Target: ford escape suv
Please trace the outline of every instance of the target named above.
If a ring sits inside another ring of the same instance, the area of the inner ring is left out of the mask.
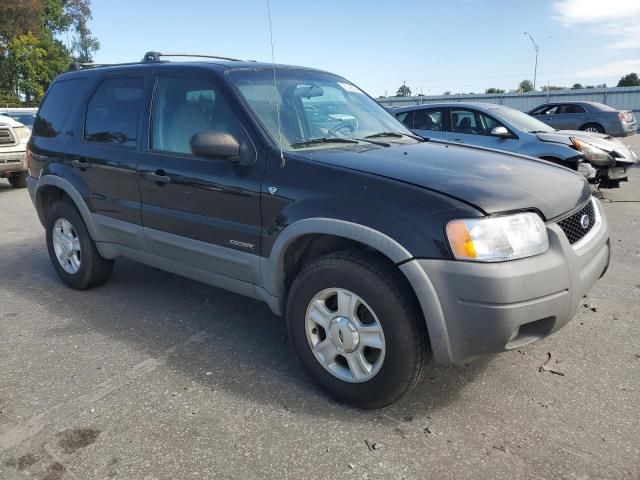
[[[150,51],[140,63],[86,68],[80,66],[58,77],[50,87],[38,113],[28,151],[28,188],[46,233],[46,243],[53,266],[63,281],[79,290],[105,283],[117,257],[126,257],[266,302],[274,313],[286,317],[291,342],[310,375],[335,398],[362,408],[378,408],[394,401],[415,386],[431,357],[444,364],[462,364],[482,355],[517,348],[557,331],[573,317],[580,301],[607,268],[610,255],[608,226],[600,204],[581,175],[549,163],[517,155],[423,141],[357,87],[342,77],[314,69],[211,58],[202,61],[170,62]]]

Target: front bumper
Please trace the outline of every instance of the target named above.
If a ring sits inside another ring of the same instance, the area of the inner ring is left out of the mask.
[[[602,225],[588,243],[574,251],[558,224],[547,224],[550,250],[538,256],[507,262],[487,264],[433,259],[413,260],[414,266],[404,264],[401,268],[414,287],[421,273],[413,269],[417,265],[422,271],[427,285],[415,289],[424,312],[435,359],[440,363],[463,364],[483,355],[513,349],[540,339],[558,330],[573,318],[583,297],[607,269],[610,259],[609,233],[606,218],[602,214]],[[603,208],[598,204],[601,214]]]
[[[26,160],[25,156],[25,152],[23,149],[22,151],[0,152],[0,174],[8,173],[12,173],[19,172],[27,170]]]

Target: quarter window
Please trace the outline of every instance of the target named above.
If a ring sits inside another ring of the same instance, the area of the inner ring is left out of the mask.
[[[103,81],[95,92],[88,105],[85,123],[84,140],[91,142],[115,144],[130,147],[135,147],[137,142],[138,120],[142,106],[142,102],[144,87],[144,77],[128,77],[110,79]]]
[[[238,137],[241,130],[240,126],[236,118],[230,110],[226,101],[220,96],[209,82],[201,79],[173,77],[160,77],[157,81],[153,105],[152,123],[150,148],[159,151],[187,154],[191,154],[190,141],[195,134],[207,131],[223,131]]]
[[[77,100],[72,108],[70,108],[70,99],[82,98],[86,84],[86,79],[73,79],[54,83],[51,87],[39,111],[34,123],[33,132],[34,136],[51,138],[56,137],[62,133],[64,129],[69,127],[78,112]]]

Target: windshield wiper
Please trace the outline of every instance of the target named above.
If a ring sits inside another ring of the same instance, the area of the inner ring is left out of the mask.
[[[291,148],[301,148],[318,144],[329,143],[343,143],[356,144],[360,143],[356,140],[354,140],[343,138],[339,138],[322,137],[318,138],[315,138],[291,144]]]
[[[396,138],[401,138],[404,136],[420,141],[426,141],[424,138],[414,135],[396,132],[380,132],[367,136],[363,138],[393,137]]]

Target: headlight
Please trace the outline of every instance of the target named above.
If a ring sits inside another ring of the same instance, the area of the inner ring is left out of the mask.
[[[600,148],[583,141],[577,139],[572,137],[571,140],[574,148],[582,153],[587,161],[595,163],[601,163],[608,164],[614,160],[609,153],[604,150]]]
[[[20,127],[14,127],[13,129],[17,136],[20,142],[21,143],[25,143],[29,140],[31,133],[30,129],[27,128],[23,126],[18,126]]]
[[[447,236],[455,257],[459,260],[468,260],[482,262],[499,262],[532,256],[545,252],[549,246],[546,228],[540,216],[534,213],[527,212],[511,215],[473,219],[456,220],[449,222],[446,228]]]

